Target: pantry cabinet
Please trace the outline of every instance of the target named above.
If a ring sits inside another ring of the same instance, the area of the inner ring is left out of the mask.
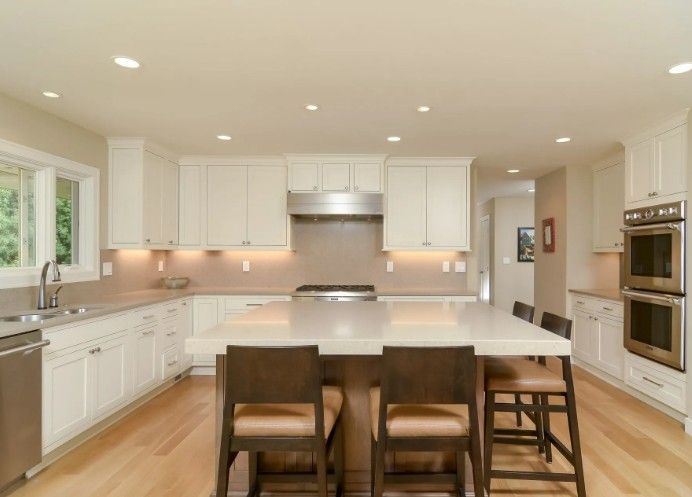
[[[623,212],[625,208],[625,184],[624,163],[619,163],[594,170],[593,175],[593,252],[624,252],[624,241],[623,234],[620,230],[623,225]]]
[[[625,170],[625,195],[627,208],[631,208],[668,202],[682,199],[687,189],[687,112],[678,115],[624,142],[626,159]]]
[[[203,209],[205,196],[203,191],[206,185],[206,167],[194,165],[192,166],[180,166],[179,173],[180,182],[179,183],[179,247],[183,248],[188,247],[200,247],[203,243],[203,215],[206,216],[205,210]]]
[[[178,241],[178,165],[158,150],[152,151],[150,145],[141,139],[109,139],[109,248],[162,249],[176,248]]]
[[[389,161],[386,170],[385,242],[384,250],[451,250],[470,251],[470,167],[473,159],[400,159]]]
[[[288,163],[289,192],[329,192],[338,193],[361,192],[382,192],[382,181],[385,155],[296,155],[288,154],[286,156]]]

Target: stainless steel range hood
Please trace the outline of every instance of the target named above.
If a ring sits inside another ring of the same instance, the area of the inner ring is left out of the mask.
[[[383,194],[379,193],[292,193],[288,192],[288,213],[293,216],[320,217],[332,217],[341,218],[345,217],[364,218],[383,215]]]

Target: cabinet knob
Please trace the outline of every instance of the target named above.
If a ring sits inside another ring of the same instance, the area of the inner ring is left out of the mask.
[[[150,240],[152,239],[149,238],[145,239],[146,244],[147,243],[149,243],[152,241]]]
[[[244,241],[242,241],[242,245],[245,245],[247,243]]]
[[[357,184],[355,187],[354,185],[354,190],[357,191],[359,190],[359,186]]]
[[[247,241],[248,246],[250,243],[251,245],[251,241]]]
[[[173,243],[173,240],[169,240],[168,243],[170,245],[174,244]]]
[[[344,188],[345,191],[348,191],[349,189],[348,185],[347,187],[346,185]]]
[[[422,242],[422,245],[425,246],[426,244],[426,242]]]
[[[318,187],[317,186],[313,186],[313,191],[317,191],[318,189]]]

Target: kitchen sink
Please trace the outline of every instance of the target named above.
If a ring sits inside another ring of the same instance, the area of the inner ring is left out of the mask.
[[[31,314],[12,315],[8,316],[0,317],[0,321],[5,322],[35,322],[57,317],[61,314],[37,313],[33,313]]]
[[[58,316],[59,315],[64,315],[81,314],[97,308],[95,307],[76,307],[74,308],[70,308],[64,309],[57,311]]]
[[[0,322],[36,322],[62,316],[81,314],[94,310],[102,308],[104,306],[97,305],[92,306],[86,306],[70,307],[47,310],[35,313],[25,313],[0,317]]]

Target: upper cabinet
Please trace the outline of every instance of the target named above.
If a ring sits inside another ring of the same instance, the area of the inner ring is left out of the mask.
[[[109,247],[114,248],[135,248],[168,249],[176,247],[178,243],[178,165],[164,156],[160,151],[152,151],[143,139],[109,139]]]
[[[473,158],[430,159],[426,158],[407,158],[389,160],[386,168],[385,217],[384,250],[447,250],[470,251],[470,169]]]
[[[284,164],[271,162],[266,164],[238,165],[180,165],[180,247],[213,250],[261,249],[278,250],[290,248],[289,218],[287,214],[287,169]]]
[[[683,199],[687,190],[687,110],[663,123],[624,142],[626,155],[625,176],[625,189],[626,209]]]
[[[342,193],[355,192],[382,192],[384,155],[364,155],[348,156],[326,155],[307,155],[303,156],[287,155],[289,174],[289,192],[338,192]]]
[[[625,208],[625,168],[623,162],[600,168],[593,170],[593,252],[623,252],[624,246],[623,234],[620,230],[623,224],[623,212]]]

